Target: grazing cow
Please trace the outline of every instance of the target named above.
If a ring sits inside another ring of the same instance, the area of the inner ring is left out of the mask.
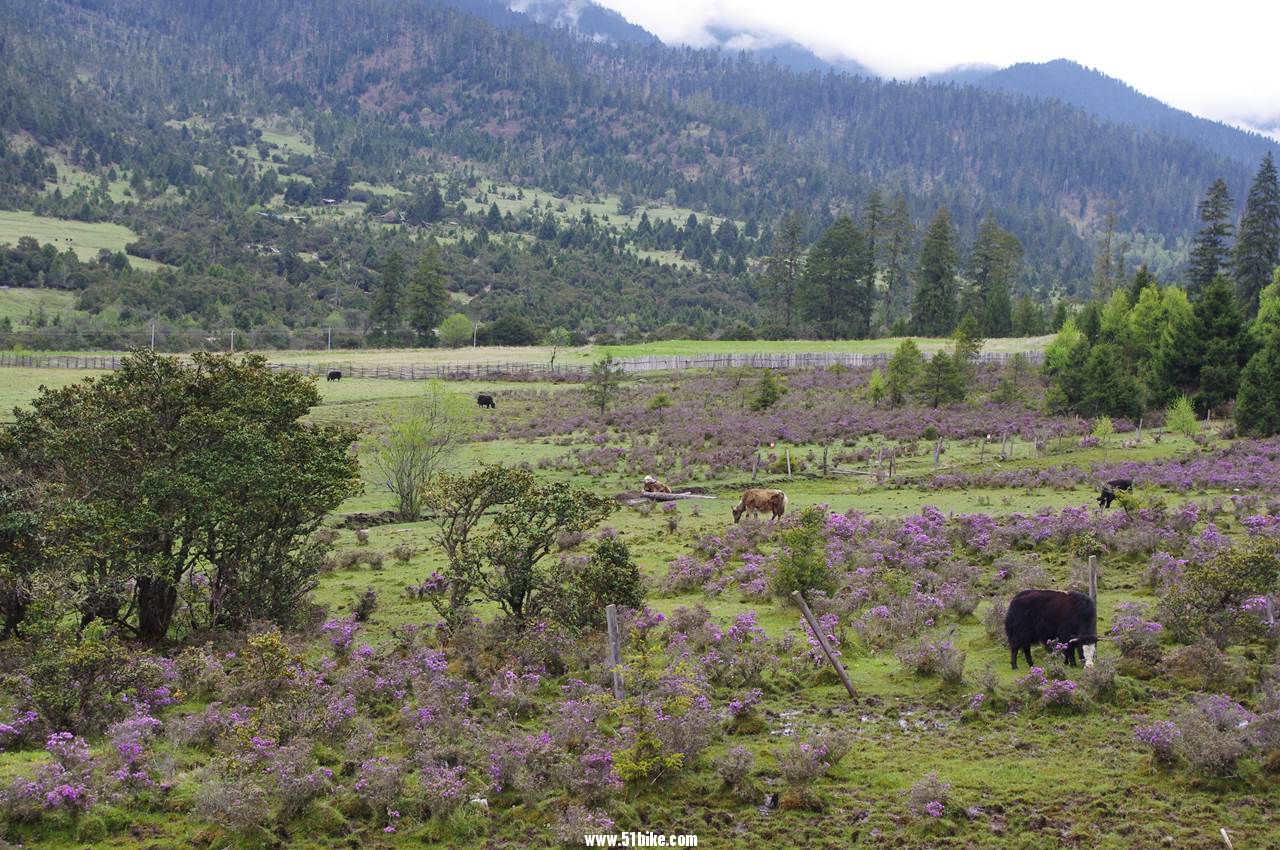
[[[492,395],[488,394],[477,394],[477,405],[483,408],[496,409],[496,404]]]
[[[339,370],[333,370],[328,372],[327,377],[327,381],[336,381],[341,380],[342,376],[342,372]]]
[[[1050,590],[1024,590],[1014,596],[1008,606],[1005,618],[1005,630],[1011,653],[1011,667],[1016,670],[1018,653],[1023,651],[1028,665],[1032,665],[1031,646],[1037,643],[1046,645],[1051,641],[1066,647],[1062,651],[1067,664],[1074,667],[1077,651],[1086,666],[1092,666],[1093,654],[1096,643],[1096,606],[1088,595],[1076,591],[1066,592]]]
[[[756,516],[766,511],[771,513],[771,519],[775,520],[783,516],[787,508],[788,502],[787,496],[781,490],[753,488],[745,491],[740,501],[732,510],[735,524],[739,522],[744,513],[749,512]]]
[[[666,485],[650,475],[646,475],[643,484],[643,492],[650,493],[671,493],[670,488]]]
[[[1128,492],[1132,490],[1133,486],[1132,480],[1124,479],[1114,479],[1105,483],[1100,490],[1100,494],[1097,500],[1100,507],[1104,509],[1108,509],[1116,498],[1119,491]]]

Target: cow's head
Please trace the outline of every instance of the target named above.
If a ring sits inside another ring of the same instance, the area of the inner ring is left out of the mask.
[[[745,510],[745,503],[740,503],[732,508],[732,512],[735,524],[739,523],[741,517]]]
[[[1087,635],[1072,638],[1069,643],[1078,647],[1084,660],[1084,665],[1086,668],[1093,667],[1096,655],[1096,651],[1097,639],[1096,635]]]

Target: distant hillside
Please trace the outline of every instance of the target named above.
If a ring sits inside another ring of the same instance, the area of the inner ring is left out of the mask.
[[[81,301],[132,318],[164,311],[193,322],[361,323],[387,253],[418,257],[426,234],[438,237],[448,278],[473,315],[487,319],[512,311],[539,323],[630,334],[678,323],[708,332],[763,317],[759,274],[777,222],[794,210],[808,221],[801,241],[811,242],[842,213],[865,217],[871,208],[900,210],[901,268],[913,269],[919,234],[942,206],[950,209],[963,255],[988,214],[1019,239],[1025,259],[1017,289],[1038,294],[1087,292],[1099,225],[1113,208],[1132,263],[1147,262],[1166,278],[1177,275],[1204,188],[1220,176],[1242,198],[1257,161],[1219,153],[1203,144],[1099,118],[1062,101],[964,85],[887,81],[848,74],[798,73],[770,54],[666,47],[620,17],[558,0],[531,0],[524,14],[494,0],[53,0],[0,0],[0,205],[52,217],[123,223],[140,235],[129,254],[166,265],[166,287],[188,293],[176,307],[152,284],[66,263],[40,272],[86,292]],[[894,310],[906,310],[910,293],[897,292]]]
[[[1080,107],[1092,114],[1119,123],[1123,123],[1191,141],[1224,156],[1256,164],[1268,150],[1280,153],[1275,141],[1225,124],[1201,118],[1145,95],[1123,82],[1069,60],[1060,59],[1045,63],[1021,63],[964,81],[988,89],[1040,98],[1051,98]]]

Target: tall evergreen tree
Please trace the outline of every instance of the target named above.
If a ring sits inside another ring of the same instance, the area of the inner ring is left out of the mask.
[[[1246,344],[1244,328],[1231,285],[1225,277],[1219,275],[1214,277],[1204,289],[1194,306],[1197,333],[1204,348],[1199,380],[1201,388],[1195,399],[1196,406],[1201,412],[1214,409],[1235,397]]]
[[[805,224],[803,216],[798,212],[792,212],[783,219],[771,245],[771,255],[768,259],[765,278],[766,285],[773,299],[782,312],[783,327],[788,334],[794,327],[796,293],[803,273],[804,258],[803,247]]]
[[[806,259],[797,299],[802,315],[818,329],[820,334],[832,339],[848,337],[861,338],[868,336],[874,293],[873,268],[867,237],[848,216],[842,216],[825,231],[810,251]]]
[[[925,363],[920,378],[918,390],[922,401],[935,409],[942,405],[963,401],[965,394],[965,381],[963,373],[953,357],[941,350],[935,352],[931,358]]]
[[[1237,293],[1248,317],[1256,314],[1260,291],[1270,283],[1274,269],[1280,262],[1280,184],[1272,155],[1267,152],[1248,193],[1234,253],[1234,273]]]
[[[415,332],[419,341],[429,345],[434,345],[434,330],[444,319],[451,304],[437,247],[433,241],[422,256],[405,292],[404,302],[409,327]]]
[[[938,211],[925,235],[921,250],[912,316],[912,324],[915,332],[927,336],[948,336],[956,325],[956,270],[957,262],[954,234],[948,209],[944,207]]]
[[[988,337],[1008,337],[1012,330],[1012,305],[1010,293],[1022,259],[1022,247],[1015,236],[999,226],[989,214],[981,224],[971,255],[971,276],[975,287],[976,301],[974,314],[984,335]]]
[[[399,252],[393,250],[383,260],[381,272],[369,314],[369,329],[376,335],[386,337],[399,329],[401,324],[401,299],[405,283],[406,268],[404,259]]]
[[[1079,405],[1079,412],[1087,416],[1105,415],[1137,419],[1143,411],[1141,390],[1120,346],[1111,342],[1103,342],[1091,348],[1084,370],[1084,396]]]
[[[913,250],[914,234],[913,225],[904,195],[898,194],[886,213],[883,226],[884,234],[879,241],[882,251],[881,267],[883,268],[886,287],[886,323],[892,325],[896,319],[903,317],[908,311],[911,296],[909,280],[910,261]]]
[[[1272,333],[1264,345],[1250,360],[1241,374],[1235,412],[1236,423],[1243,434],[1262,437],[1280,433],[1280,333]]]
[[[1188,291],[1196,294],[1211,282],[1218,274],[1228,268],[1230,261],[1230,247],[1228,243],[1233,231],[1231,220],[1232,202],[1225,182],[1221,179],[1216,179],[1197,208],[1197,214],[1202,226],[1194,240],[1191,250],[1188,272]]]
[[[1203,346],[1200,340],[1194,315],[1185,301],[1177,305],[1169,304],[1165,325],[1161,332],[1151,364],[1149,387],[1152,403],[1161,406],[1167,405],[1181,395],[1193,395],[1198,387],[1201,367],[1203,360]]]

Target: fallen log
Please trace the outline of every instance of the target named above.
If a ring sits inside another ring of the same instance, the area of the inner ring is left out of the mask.
[[[714,500],[717,496],[710,494],[690,492],[666,493],[631,491],[617,494],[614,498],[619,502],[631,506],[643,504],[647,502],[667,502],[693,499]]]

